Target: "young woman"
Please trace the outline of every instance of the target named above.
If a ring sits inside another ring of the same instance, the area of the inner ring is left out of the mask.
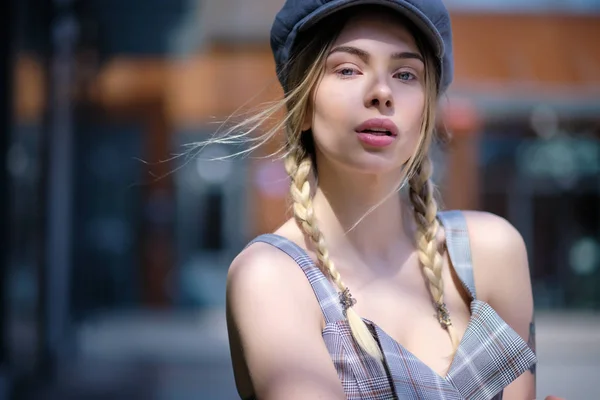
[[[432,164],[428,154],[434,136],[437,101],[451,83],[453,68],[450,20],[447,11],[439,0],[287,0],[273,24],[271,42],[285,98],[270,109],[233,128],[234,133],[245,127],[244,136],[285,109],[282,125],[250,140],[260,142],[270,139],[283,126],[285,131],[285,167],[290,177],[294,216],[274,233],[258,237],[233,261],[228,275],[227,298],[228,328],[236,382],[240,396],[245,399],[531,399],[535,398],[535,371],[533,305],[526,251],[521,235],[505,220],[484,212],[439,212],[431,180]]]

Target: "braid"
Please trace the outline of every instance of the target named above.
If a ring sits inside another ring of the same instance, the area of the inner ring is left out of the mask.
[[[439,228],[437,217],[438,208],[433,193],[434,188],[430,178],[432,174],[432,164],[429,157],[425,157],[416,170],[410,180],[410,199],[414,209],[414,216],[418,227],[416,235],[417,249],[420,262],[422,264],[423,272],[428,281],[430,290],[442,327],[447,330],[455,351],[459,343],[458,336],[452,324],[448,311],[444,302],[444,291],[442,273],[443,259],[438,249],[437,240],[437,235]]]
[[[342,296],[349,296],[349,292],[334,264],[330,258],[323,234],[320,230],[315,216],[310,191],[309,177],[312,169],[312,160],[299,150],[289,152],[285,159],[285,168],[291,179],[291,186],[290,191],[293,202],[294,215],[304,232],[309,238],[315,247],[318,260],[321,268],[333,281]],[[364,322],[353,309],[344,307],[346,316],[353,335],[359,346],[375,358],[382,360],[383,357],[377,343]]]

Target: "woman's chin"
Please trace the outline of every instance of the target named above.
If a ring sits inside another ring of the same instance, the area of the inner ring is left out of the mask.
[[[325,168],[331,168],[345,174],[350,173],[356,176],[370,176],[375,178],[381,176],[392,174],[400,176],[401,172],[406,161],[397,152],[385,151],[373,152],[361,150],[354,149],[343,149],[346,151],[338,151],[328,154],[323,152],[317,155],[317,163],[321,172]],[[407,161],[410,155],[410,153],[406,157]]]
[[[375,157],[371,156],[367,157],[358,157],[345,163],[346,168],[356,174],[368,176],[384,176],[392,173],[399,176],[402,170],[402,165],[396,160],[380,156]]]

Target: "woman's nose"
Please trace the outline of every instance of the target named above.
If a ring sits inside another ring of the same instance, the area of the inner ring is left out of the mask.
[[[377,81],[374,85],[372,89],[369,93],[366,99],[366,106],[369,107],[385,108],[390,109],[393,107],[393,99],[392,92],[390,87],[387,83],[382,81]]]

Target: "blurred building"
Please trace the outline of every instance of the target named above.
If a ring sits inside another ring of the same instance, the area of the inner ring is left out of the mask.
[[[281,96],[268,43],[269,26],[283,0],[160,0],[13,1],[12,61],[12,129],[6,154],[10,183],[10,242],[6,274],[11,320],[6,324],[16,357],[35,352],[41,335],[51,350],[69,333],[69,326],[105,310],[168,307],[222,306],[227,265],[248,240],[260,233],[272,230],[287,218],[287,183],[281,162],[256,157],[206,163],[205,157],[229,155],[237,148],[209,147],[201,158],[173,157],[186,151],[185,145],[214,133],[219,123],[242,107],[246,110]],[[528,244],[536,302],[539,308],[600,309],[600,43],[600,4],[596,1],[487,1],[447,0],[452,13],[457,77],[443,104],[441,126],[453,132],[454,143],[438,160],[446,207],[487,210],[506,217],[519,229]],[[47,329],[42,332],[26,328],[32,324]],[[56,294],[63,300],[46,305]],[[274,150],[272,143],[259,156]]]

